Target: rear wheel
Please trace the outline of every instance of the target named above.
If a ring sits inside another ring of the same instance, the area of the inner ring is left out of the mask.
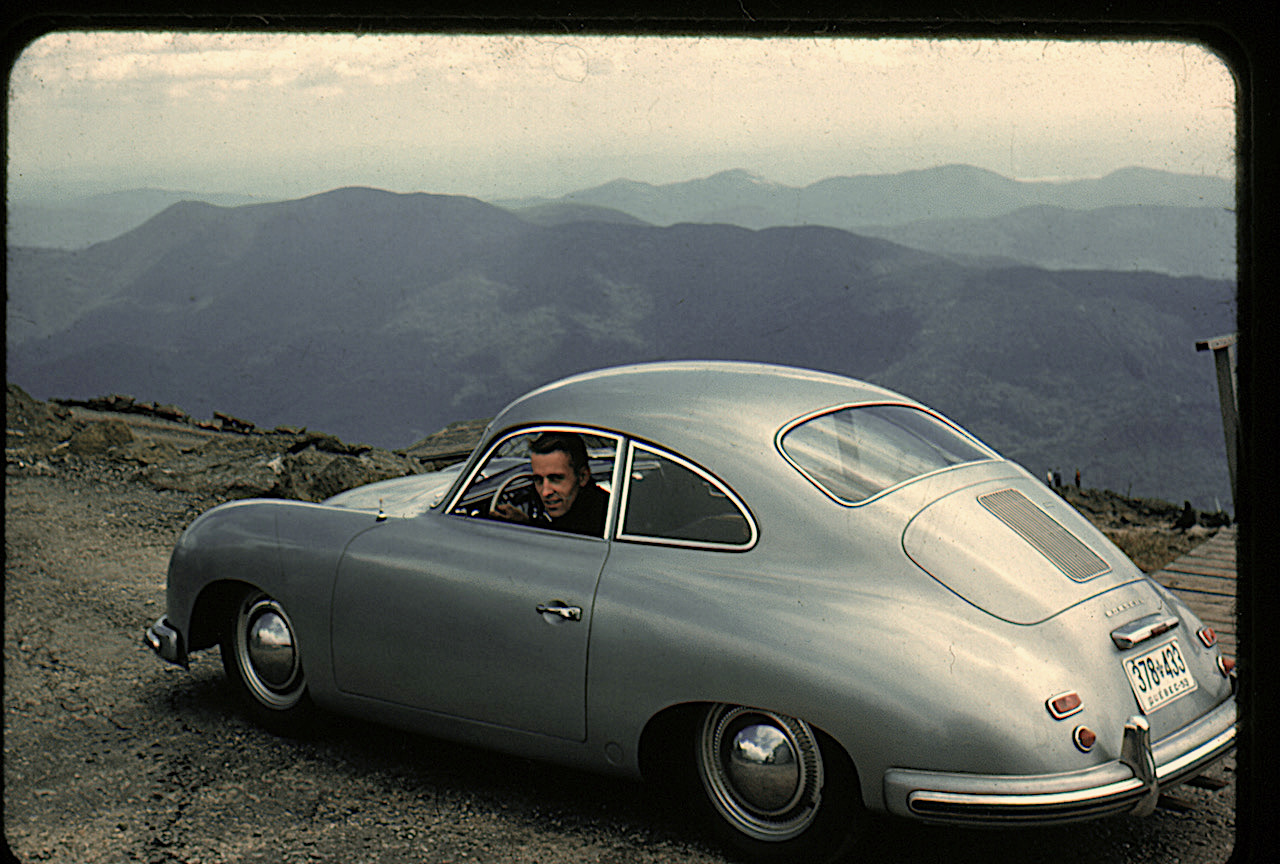
[[[850,847],[862,818],[853,769],[839,746],[801,720],[773,712],[730,705],[714,705],[707,712],[696,732],[695,764],[705,810],[709,811],[712,828],[721,839],[754,861],[823,861],[843,853]]]
[[[231,619],[224,630],[221,651],[225,672],[240,694],[249,712],[259,723],[278,732],[293,733],[300,732],[313,715],[314,708],[307,691],[301,656],[293,623],[283,607],[278,601],[261,592],[248,592],[233,608]]]

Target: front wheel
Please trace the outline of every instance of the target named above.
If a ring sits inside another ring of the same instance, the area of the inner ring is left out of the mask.
[[[702,792],[703,810],[709,810],[712,827],[722,840],[752,860],[767,862],[828,860],[849,850],[863,816],[852,766],[839,746],[801,720],[773,712],[728,705],[714,705],[706,712],[696,735],[695,765]]]
[[[295,627],[282,605],[262,592],[248,592],[236,606],[224,631],[221,652],[225,673],[240,694],[245,705],[256,721],[276,732],[293,733],[301,731],[310,719],[314,709],[308,693]]]

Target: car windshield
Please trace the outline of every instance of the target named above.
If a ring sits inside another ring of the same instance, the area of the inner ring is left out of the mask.
[[[927,411],[904,405],[873,405],[846,408],[815,416],[783,431],[779,445],[785,457],[816,485],[832,497],[848,505],[863,502],[888,489],[912,479],[957,464],[996,458],[996,454]]]

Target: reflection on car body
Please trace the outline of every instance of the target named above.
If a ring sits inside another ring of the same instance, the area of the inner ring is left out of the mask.
[[[147,631],[147,642],[165,659],[185,665],[191,652],[219,645],[227,673],[258,720],[281,729],[301,724],[317,706],[523,755],[673,784],[725,840],[751,858],[811,860],[855,847],[870,810],[965,824],[1042,823],[1151,810],[1160,791],[1197,775],[1233,749],[1236,729],[1234,674],[1211,631],[1044,484],[929,408],[880,387],[820,372],[751,364],[689,362],[619,367],[554,382],[515,401],[494,419],[466,465],[350,490],[322,504],[254,500],[221,505],[193,522],[179,541],[169,568],[166,614]],[[591,476],[610,493],[604,531],[588,537],[490,518],[499,498],[534,509],[527,443],[546,429],[574,431],[589,441]]]

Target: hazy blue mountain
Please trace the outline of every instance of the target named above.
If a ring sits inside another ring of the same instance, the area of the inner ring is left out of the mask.
[[[1055,269],[1149,270],[1179,275],[1200,275],[1223,279],[1236,278],[1236,213],[1221,207],[1188,207],[1153,205],[1104,207],[1088,211],[1041,205],[1023,208],[1007,215],[985,218],[924,220],[896,226],[870,226],[858,229],[859,233],[884,238],[916,248],[966,258],[999,259]]]
[[[626,362],[672,358],[751,359],[824,369],[882,383],[930,403],[1033,470],[1080,468],[1086,484],[1212,506],[1230,501],[1212,362],[1193,342],[1234,329],[1233,282],[1155,274],[972,265],[833,228],[808,226],[754,230],[723,224],[647,225],[615,220],[536,223],[472,198],[345,189],[296,201],[228,208],[181,203],[120,238],[75,252],[10,248],[8,377],[39,398],[96,396],[114,392],[180,405],[200,417],[221,409],[265,425],[300,424],[380,446],[403,447],[455,420],[493,415],[509,398],[563,374]]]
[[[1013,180],[987,170],[960,164],[891,174],[832,177],[801,188],[772,183],[742,170],[722,172],[704,179],[659,185],[620,180],[569,194],[558,200],[617,209],[653,224],[668,225],[684,222],[728,222],[754,228],[788,225],[815,224],[848,229],[877,225],[895,225],[927,219],[989,218],[1037,205],[1083,210],[1122,206],[1234,207],[1234,187],[1226,180],[1137,168],[1121,169],[1102,178],[1058,182]],[[546,202],[546,198],[502,202],[503,207]],[[742,221],[722,218],[722,213],[754,214]]]
[[[726,171],[704,178],[657,186],[623,179],[554,199],[536,198],[494,202],[544,226],[581,221],[638,221],[662,226],[686,222],[735,225],[755,229],[780,226],[822,225],[885,238],[944,255],[1071,269],[1147,269],[1174,274],[1229,278],[1234,274],[1235,247],[1233,189],[1226,180],[1135,168],[1122,169],[1099,179],[1064,182],[1018,181],[973,166],[953,165],[900,173],[830,178],[802,188],[773,183],[742,170]],[[121,235],[174,203],[185,201],[227,206],[258,203],[246,197],[157,190],[136,190],[82,199],[10,202],[8,245],[79,249]],[[1115,208],[1139,208],[1121,214]]]
[[[741,170],[722,172],[704,179],[660,185],[620,180],[564,196],[557,203],[586,205],[624,212],[650,224],[721,223],[756,229],[779,226],[824,225],[888,239],[931,252],[1057,268],[1139,270],[1232,279],[1235,271],[1235,216],[1233,187],[1225,180],[1138,168],[1121,169],[1102,178],[1061,182],[1013,180],[973,166],[954,165],[893,174],[834,177],[800,188],[773,183]],[[554,203],[546,199],[499,202],[511,208]]]
[[[512,208],[511,212],[526,220],[535,224],[548,226],[582,222],[614,222],[634,224],[643,224],[640,219],[617,210],[591,205],[562,202],[550,202],[519,208]]]

